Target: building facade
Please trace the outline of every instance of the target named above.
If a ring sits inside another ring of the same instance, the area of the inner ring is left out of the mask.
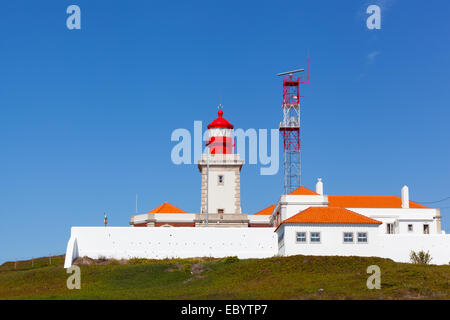
[[[135,257],[159,259],[167,258],[210,257],[221,257],[235,255],[241,258],[263,258],[278,255],[338,255],[374,256],[388,258],[401,262],[408,262],[410,251],[428,250],[433,258],[432,263],[445,264],[450,263],[450,237],[441,228],[441,218],[440,211],[409,200],[409,189],[404,185],[399,195],[325,195],[323,179],[318,179],[314,191],[302,186],[287,194],[282,194],[275,203],[253,214],[243,213],[241,207],[241,188],[240,173],[244,162],[234,150],[233,126],[223,116],[223,112],[219,109],[218,116],[208,127],[207,151],[197,163],[201,175],[200,202],[200,212],[189,213],[178,207],[166,202],[145,213],[131,216],[130,227],[73,227],[67,247],[65,267],[69,267],[77,256],[87,256],[92,258],[105,257],[124,259]]]

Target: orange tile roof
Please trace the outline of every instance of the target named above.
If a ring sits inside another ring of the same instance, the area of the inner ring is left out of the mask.
[[[319,194],[305,187],[301,186],[300,187],[296,189],[290,193],[288,194],[291,195],[317,195]]]
[[[381,224],[382,222],[373,219],[368,217],[349,210],[344,208],[336,207],[310,207],[283,221],[282,223],[300,223],[339,224]]]
[[[186,213],[186,212],[171,204],[167,202],[164,203],[150,211],[147,213]]]
[[[372,195],[328,195],[329,206],[332,207],[357,208],[401,208],[402,204],[401,197],[395,196],[382,196]],[[409,205],[410,208],[429,208],[410,200]]]
[[[275,205],[272,205],[256,213],[253,214],[255,215],[270,215],[273,211],[275,207]]]

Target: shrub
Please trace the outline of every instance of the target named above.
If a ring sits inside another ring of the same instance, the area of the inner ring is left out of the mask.
[[[134,264],[132,265],[141,264],[149,264],[150,260],[145,258],[138,258],[134,257],[134,258],[129,259],[129,264]]]
[[[120,265],[120,262],[119,261],[115,259],[112,259],[108,261],[108,264],[111,265]]]
[[[411,251],[410,255],[410,259],[413,264],[428,264],[431,262],[432,258],[430,254],[429,255],[429,251],[425,252],[421,250],[422,251],[417,252]]]
[[[183,271],[187,273],[191,273],[191,264],[184,264],[182,268]]]
[[[231,257],[226,257],[222,259],[222,262],[226,264],[238,262],[239,260],[237,256],[229,256]]]

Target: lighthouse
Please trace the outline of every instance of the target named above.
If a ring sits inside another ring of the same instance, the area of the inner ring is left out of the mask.
[[[230,214],[241,214],[240,183],[240,173],[243,163],[239,155],[234,152],[234,143],[233,132],[234,126],[227,121],[223,116],[223,110],[218,110],[218,117],[207,126],[208,130],[207,146],[206,151],[199,160],[198,167],[201,174],[201,214],[206,216],[206,213],[212,218],[218,215],[219,220],[225,218],[231,218]]]

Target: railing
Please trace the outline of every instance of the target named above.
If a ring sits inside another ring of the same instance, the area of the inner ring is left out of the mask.
[[[36,258],[32,257],[15,258],[13,261],[8,261],[0,265],[0,272],[5,271],[10,271],[14,270],[19,271],[29,270],[34,268],[38,268],[51,266],[64,265],[65,254],[55,255],[50,254],[49,256]]]

